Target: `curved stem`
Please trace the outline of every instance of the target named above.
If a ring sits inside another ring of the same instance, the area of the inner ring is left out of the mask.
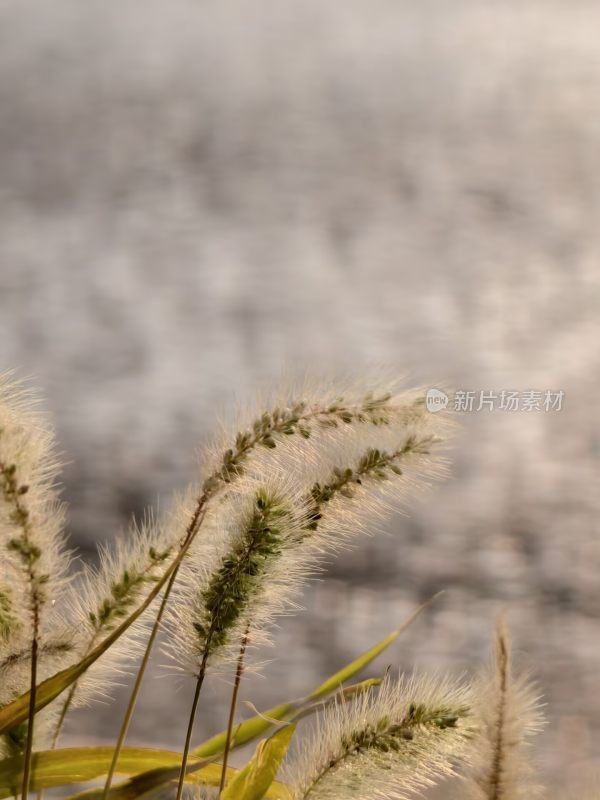
[[[167,585],[145,649],[144,654],[137,673],[123,721],[120,728],[118,737],[103,791],[102,800],[107,800],[121,751],[124,744],[140,691],[142,682],[170,595],[179,571],[180,561],[171,574]],[[187,551],[203,520],[206,512],[206,503],[208,499],[208,495],[205,491],[200,498],[186,531],[186,535],[181,550]]]
[[[23,771],[22,792],[22,799],[27,800],[29,789],[31,773],[31,765],[33,746],[33,740],[36,699],[38,640],[39,617],[36,606],[34,613],[34,628],[32,641],[31,656],[30,702],[29,704],[27,737]]]
[[[117,763],[128,732],[129,727],[136,705],[145,672],[169,597],[172,588],[178,573],[178,566],[174,571],[167,586],[151,632],[149,636],[144,654],[138,670],[120,730],[107,776],[102,796],[104,800],[109,796],[110,787],[116,771]]]
[[[67,714],[72,702],[77,685],[76,681],[71,687],[64,704],[63,705],[53,735],[51,745],[52,751],[56,748]],[[44,790],[40,789],[37,795],[37,800],[43,800],[44,796]]]
[[[245,654],[248,642],[249,624],[240,645],[240,650],[238,658],[234,684],[231,700],[223,759],[222,769],[219,790],[219,797],[223,790],[225,784],[229,753],[231,748],[233,725],[236,710],[239,691],[244,668],[244,664]]]
[[[76,680],[71,686],[61,710],[54,732],[51,744],[51,749],[55,749],[58,743],[59,738],[66,719],[67,714],[71,707],[78,684]],[[88,653],[92,651],[96,643],[98,634],[96,633],[89,642],[87,649]],[[43,796],[43,792],[40,792],[38,796],[38,800]]]
[[[69,709],[74,696],[75,690],[77,683],[75,682],[72,686],[67,696],[67,698],[61,709],[61,711],[53,736],[51,744],[51,749],[55,749],[58,743],[59,738]]]
[[[193,730],[201,689],[204,681],[209,652],[209,645],[205,649],[198,676],[187,729],[177,790],[176,800],[181,800],[186,773],[187,762],[188,758]]]

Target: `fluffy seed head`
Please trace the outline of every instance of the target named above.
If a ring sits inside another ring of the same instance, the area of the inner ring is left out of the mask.
[[[68,563],[62,532],[63,509],[58,501],[56,483],[58,467],[54,454],[54,437],[44,418],[33,410],[32,397],[7,375],[0,376],[0,659],[17,651],[30,639],[34,616],[40,638],[49,623],[51,603],[58,598],[63,587]]]
[[[211,503],[211,509],[182,569],[169,621],[174,636],[167,649],[186,671],[196,672],[205,655],[210,666],[233,657],[243,637],[255,645],[264,641],[266,628],[275,615],[293,608],[295,595],[306,577],[318,570],[325,556],[352,542],[358,533],[373,530],[374,524],[413,491],[423,487],[426,478],[438,475],[444,467],[437,451],[447,428],[442,416],[429,414],[418,391],[395,396],[389,392],[370,393],[356,398],[331,397],[279,407],[256,418],[254,425],[237,436],[236,449],[219,456],[230,464],[217,478],[228,489]],[[243,470],[235,453],[244,452]],[[205,486],[217,473],[213,467]]]
[[[170,516],[161,524],[151,518],[141,525],[132,524],[128,533],[117,540],[115,545],[101,548],[99,568],[86,567],[79,581],[74,584],[67,596],[68,618],[75,635],[75,650],[78,661],[102,642],[110,632],[137,608],[163,574],[171,561],[182,533],[181,525],[176,523]],[[143,639],[151,613],[151,608],[123,634],[86,672],[77,683],[77,689],[69,701],[79,705],[88,701],[95,694],[102,693],[131,665],[144,646]]]
[[[306,523],[305,510],[297,494],[279,480],[260,484],[243,479],[207,520],[189,558],[183,564],[177,591],[168,616],[168,624],[172,635],[166,651],[180,663],[184,670],[195,673],[204,657],[210,667],[235,658],[241,640],[246,637],[252,647],[265,641],[266,630],[274,615],[289,608],[296,590],[310,565],[308,554],[295,554]]]
[[[455,762],[464,756],[472,729],[469,711],[470,698],[465,687],[442,680],[406,678],[395,681],[387,677],[378,692],[371,691],[351,703],[339,704],[328,709],[318,718],[311,735],[299,747],[299,752],[287,771],[297,800],[367,800],[385,798],[403,800],[444,776],[453,774]]]
[[[475,800],[522,800],[539,797],[541,790],[536,783],[531,761],[530,746],[532,737],[539,732],[543,724],[539,697],[527,673],[514,675],[511,662],[509,638],[502,618],[498,623],[496,633],[495,652],[490,664],[478,677],[474,691],[474,710],[479,726],[479,733],[475,744],[473,761],[460,795]]]
[[[424,408],[424,394],[418,390],[398,392],[395,385],[381,385],[371,388],[349,384],[344,386],[295,387],[263,399],[261,410],[238,414],[235,428],[238,432],[232,437],[229,429],[224,426],[220,437],[201,455],[205,490],[212,492],[255,467],[258,472],[262,472],[261,460],[270,461],[270,451],[279,448],[285,441],[303,451],[302,442],[328,433],[333,436],[348,427],[383,426],[402,419],[407,423],[416,416],[421,416]]]
[[[72,629],[56,620],[54,624],[48,626],[49,630],[39,639],[37,667],[38,681],[42,681],[64,668],[73,661],[75,653]],[[31,646],[29,642],[23,642],[23,649],[11,651],[0,659],[0,707],[11,702],[29,689],[30,683],[31,655]],[[58,712],[58,704],[54,703],[36,714],[34,733],[34,741],[36,749],[44,749],[49,745],[52,729],[56,721]],[[20,754],[26,738],[28,724],[24,723],[0,738],[0,757],[8,757]]]

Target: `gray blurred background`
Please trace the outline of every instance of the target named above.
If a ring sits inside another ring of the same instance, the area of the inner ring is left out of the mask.
[[[328,579],[306,594],[307,612],[281,627],[279,659],[241,692],[259,706],[302,693],[397,624],[419,600],[444,587],[447,594],[382,661],[461,671],[485,656],[496,613],[507,608],[520,660],[533,665],[547,700],[551,722],[539,744],[546,775],[563,781],[566,764],[579,775],[600,752],[599,433],[600,347],[600,99],[599,8],[593,0],[371,0],[258,0],[144,0],[22,0],[0,4],[0,369],[16,367],[43,388],[69,465],[64,476],[72,539],[86,559],[139,512],[194,476],[195,450],[234,403],[277,381],[283,372],[362,370],[380,361],[420,382],[470,389],[565,390],[562,412],[463,414],[452,480],[391,526],[394,538],[371,541],[336,564]],[[191,686],[149,679],[130,741],[180,747]],[[103,708],[96,730],[84,713],[73,723],[64,741],[86,743],[110,737],[120,716],[116,706]],[[221,727],[226,686],[214,685],[196,737]]]

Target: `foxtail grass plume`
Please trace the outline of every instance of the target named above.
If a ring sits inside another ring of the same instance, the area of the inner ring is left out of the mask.
[[[132,524],[129,534],[119,539],[114,547],[103,547],[100,552],[100,566],[96,569],[87,567],[81,582],[70,595],[70,618],[78,634],[78,657],[82,658],[104,640],[120,622],[138,607],[164,572],[178,543],[177,534],[151,521],[142,525]],[[147,629],[142,616],[142,622],[131,627],[85,674],[80,682],[77,704],[87,701],[89,694],[100,691],[107,680],[123,669],[126,662],[136,658],[140,648],[139,637]]]
[[[206,529],[198,540],[188,561],[182,568],[181,579],[167,618],[170,635],[166,649],[184,671],[196,675],[202,662],[205,668],[231,662],[237,657],[240,641],[245,637],[255,645],[265,640],[266,629],[275,614],[284,611],[299,584],[312,566],[306,556],[296,556],[297,544],[304,531],[308,516],[300,497],[282,483],[272,482],[260,486],[244,479],[221,507],[222,514],[208,522]]]
[[[133,524],[128,534],[120,538],[114,546],[100,548],[100,563],[98,568],[86,566],[80,581],[71,587],[66,599],[67,615],[73,635],[73,661],[79,661],[88,655],[127,617],[139,606],[165,571],[178,546],[181,535],[180,520],[165,521],[162,525],[150,518],[142,525]],[[111,646],[58,701],[60,708],[53,740],[56,745],[68,711],[73,707],[84,705],[96,696],[106,696],[109,688],[134,664],[142,649],[151,608]]]
[[[221,435],[203,454],[204,490],[211,491],[222,483],[226,484],[247,471],[250,458],[257,451],[274,449],[286,438],[309,440],[316,432],[337,429],[344,426],[368,423],[374,425],[387,424],[398,412],[399,408],[405,411],[405,403],[398,405],[392,391],[383,388],[376,391],[348,387],[346,392],[334,391],[322,388],[309,390],[306,397],[293,392],[280,392],[275,396],[266,400],[263,408],[258,412],[239,414],[236,426],[238,433],[234,435],[234,444],[231,444],[231,432],[224,428]]]
[[[183,669],[196,676],[196,686],[187,730],[176,800],[182,796],[186,762],[200,694],[208,668],[237,656],[236,678],[227,736],[229,740],[237,695],[248,645],[256,647],[274,615],[288,609],[303,577],[312,570],[323,554],[337,548],[345,528],[337,523],[336,534],[319,547],[318,535],[325,505],[338,496],[352,500],[356,486],[374,480],[382,483],[391,475],[403,476],[398,462],[409,454],[429,455],[429,447],[437,440],[431,435],[418,437],[404,430],[402,442],[389,452],[369,444],[354,467],[334,467],[328,483],[296,481],[301,491],[299,500],[266,486],[279,471],[275,459],[255,458],[242,467],[235,453],[240,452],[244,457],[260,443],[268,450],[279,450],[274,431],[290,438],[300,433],[299,442],[287,449],[288,465],[306,472],[309,450],[301,441],[322,438],[336,442],[352,437],[352,429],[389,427],[392,420],[398,421],[397,406],[390,403],[392,396],[388,391],[377,398],[371,393],[358,402],[350,405],[342,398],[310,405],[302,401],[264,413],[247,432],[236,435],[235,449],[226,450],[219,468],[212,470],[204,481],[203,497],[213,493],[243,472],[262,487],[250,493],[251,511],[247,511],[241,525],[235,519],[222,525],[223,534],[208,542],[205,529],[198,548],[194,543],[199,580],[189,575],[178,593],[180,602],[173,605],[168,618],[174,635],[168,648]],[[414,401],[400,405],[404,427],[420,413]],[[297,470],[283,469],[291,480],[298,479]],[[351,431],[345,437],[336,435],[341,426]],[[316,422],[322,436],[316,437],[312,428]],[[206,551],[207,544],[216,556],[216,563]],[[281,525],[291,528],[282,535]],[[337,433],[332,437],[326,434],[333,429]],[[232,507],[245,506],[243,500]],[[278,569],[281,580],[274,579]]]
[[[196,539],[178,582],[175,601],[167,618],[175,632],[175,645],[168,647],[177,660],[189,663],[186,641],[198,640],[188,634],[203,626],[197,617],[210,612],[201,605],[207,598],[206,582],[215,581],[224,564],[240,545],[238,508],[248,504],[255,509],[257,495],[271,492],[281,497],[281,477],[291,466],[306,465],[310,458],[311,449],[307,442],[344,427],[374,427],[388,424],[399,412],[408,413],[407,403],[396,405],[391,392],[382,390],[378,392],[363,392],[346,397],[323,392],[320,398],[300,399],[281,396],[266,411],[250,416],[250,422],[241,422],[237,434],[224,433],[219,442],[208,448],[203,458],[202,489],[198,499],[190,489],[182,501],[179,516],[192,520],[187,527],[190,542]],[[303,572],[312,554],[297,552],[293,563],[287,563],[287,584],[292,595],[296,585],[292,578]],[[271,592],[272,604],[263,604],[263,620],[270,620],[278,609],[286,607],[282,592]],[[302,515],[309,496],[300,497],[294,485],[287,502],[296,519]],[[225,641],[225,635],[210,634],[211,656]],[[299,532],[293,537],[285,537],[286,553],[292,541],[296,547],[302,538]],[[257,586],[259,581],[255,579],[253,595],[258,596]],[[228,640],[235,641],[234,631],[229,631]],[[248,617],[240,613],[239,618],[243,616],[247,628]],[[307,529],[308,521],[304,520],[302,527]],[[277,559],[267,560],[272,566]],[[196,536],[201,526],[202,536]],[[278,582],[273,574],[273,586]],[[191,652],[198,653],[195,645]]]
[[[360,534],[373,534],[387,521],[394,510],[404,510],[409,499],[426,489],[430,479],[442,477],[446,472],[441,449],[446,440],[414,424],[409,427],[391,425],[373,432],[361,431],[359,435],[341,442],[321,459],[318,478],[307,487],[306,499],[310,506],[310,519],[305,536],[307,541],[316,535],[325,550],[330,552],[353,543]]]
[[[196,566],[192,565],[184,585],[182,596],[188,597],[188,586],[195,583],[193,575],[195,569],[210,581],[210,571],[207,567],[211,556],[217,556],[216,570],[222,568],[218,560],[227,558],[230,543],[233,548],[238,546],[235,541],[230,542],[226,532],[238,523],[222,517],[223,507],[233,509],[235,514],[245,492],[251,494],[250,505],[255,508],[257,492],[270,492],[268,488],[256,489],[258,485],[274,484],[273,477],[280,471],[269,456],[281,447],[285,440],[295,439],[305,442],[313,437],[316,432],[354,423],[377,425],[386,424],[392,415],[391,393],[386,391],[377,395],[370,393],[347,399],[326,396],[319,401],[279,397],[269,411],[264,411],[253,417],[250,422],[241,423],[237,434],[224,433],[219,442],[208,448],[203,455],[201,491],[198,497],[191,488],[180,502],[179,517],[187,520],[186,535],[181,542],[194,540],[198,531],[202,527],[201,543],[194,546]],[[221,506],[216,513],[218,521],[214,524],[215,512],[209,510],[211,502],[223,489],[227,490],[217,505]],[[301,459],[306,457],[305,447],[296,444],[293,451],[299,453]],[[250,480],[239,489],[235,484],[250,472]],[[234,502],[227,502],[227,495],[233,491]],[[215,643],[224,637],[212,637]],[[263,468],[266,457],[268,469]],[[175,621],[180,617],[176,609]],[[192,597],[192,606],[197,605]]]
[[[543,722],[538,695],[527,673],[514,675],[511,660],[510,643],[504,620],[500,619],[497,624],[494,656],[489,666],[480,674],[474,689],[474,710],[479,721],[479,733],[474,743],[472,764],[459,791],[459,797],[473,800],[524,800],[541,796],[541,790],[536,782],[531,760],[531,738],[541,730]]]
[[[446,475],[445,447],[453,432],[453,425],[448,415],[428,413],[424,400],[424,392],[418,389],[402,391],[393,386],[356,394],[324,391],[325,401],[313,400],[308,406],[328,409],[329,416],[322,418],[306,441],[292,436],[277,442],[277,448],[269,452],[258,450],[246,466],[246,474],[260,483],[269,477],[284,474],[305,496],[305,501],[313,506],[312,530],[320,529],[324,552],[329,553],[354,540],[359,533],[374,533],[388,517],[391,510],[404,510],[409,500],[426,488],[431,481]],[[348,407],[361,409],[353,414],[340,410]]]
[[[65,549],[63,533],[64,510],[58,499],[56,484],[58,465],[54,452],[54,437],[44,418],[34,411],[32,397],[6,374],[0,377],[0,553],[1,561],[0,584],[0,658],[17,651],[30,642],[34,626],[39,637],[43,636],[52,612],[52,604],[64,588],[69,559]]]
[[[195,540],[201,527],[206,535],[206,517],[213,499],[235,480],[245,473],[249,456],[255,455],[257,450],[269,451],[277,448],[285,437],[311,439],[313,427],[329,425],[336,428],[340,422],[347,424],[353,421],[380,424],[386,417],[385,406],[389,399],[387,394],[377,399],[370,395],[353,404],[339,402],[308,405],[305,400],[295,401],[286,406],[278,405],[269,412],[264,412],[248,427],[241,429],[235,437],[233,446],[217,447],[215,458],[206,458],[206,470],[203,477],[201,492],[191,505],[184,536],[181,540],[179,554],[180,558]],[[128,704],[105,785],[103,796],[107,796],[120,752],[138,696],[144,673],[152,647],[179,571],[178,565],[170,578],[154,622]],[[211,653],[213,637],[212,632],[210,638],[206,640],[197,675],[198,680],[193,710],[196,706],[208,661]],[[178,799],[183,789],[182,783],[191,731],[189,726],[178,791]],[[248,633],[243,638],[245,648]],[[196,619],[195,626],[201,625]],[[194,710],[191,715],[193,721]]]
[[[268,640],[267,628],[276,615],[293,610],[296,597],[306,578],[319,570],[324,557],[350,543],[360,532],[371,531],[378,521],[410,492],[422,488],[425,478],[441,472],[441,459],[435,452],[447,430],[442,417],[429,414],[415,391],[398,397],[388,393],[370,394],[352,404],[339,400],[309,405],[318,410],[319,427],[294,441],[290,438],[268,448],[274,452],[256,455],[245,464],[245,472],[205,522],[203,533],[195,543],[181,573],[179,587],[167,618],[172,635],[166,649],[185,671],[196,674],[200,663],[206,668],[235,659],[242,638],[255,646]],[[289,419],[289,410],[277,409],[268,419]]]
[[[337,704],[319,716],[309,737],[299,744],[297,754],[287,770],[287,777],[293,788],[293,800],[378,800],[385,797],[390,800],[403,800],[434,784],[443,777],[453,775],[456,763],[465,756],[472,731],[469,693],[463,686],[443,680],[411,678],[396,680],[387,677],[378,692],[372,690],[351,703]]]
[[[34,738],[39,742],[44,725],[34,727],[33,700],[37,681],[45,676],[50,665],[54,665],[57,652],[55,645],[57,621],[52,608],[64,588],[69,559],[65,549],[63,533],[63,508],[58,499],[56,484],[58,465],[54,452],[54,437],[44,418],[34,410],[33,398],[8,375],[1,375],[0,381],[0,702],[8,702],[31,687],[32,691],[28,723],[18,731],[12,731],[0,746],[12,752],[16,747],[23,746],[26,756],[23,778],[23,796],[27,793],[31,755]],[[51,715],[50,711],[40,716],[42,722]]]

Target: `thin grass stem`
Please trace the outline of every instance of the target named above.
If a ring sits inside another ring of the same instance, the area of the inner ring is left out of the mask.
[[[172,589],[178,574],[180,563],[175,568],[168,582],[145,649],[134,683],[124,718],[120,728],[118,737],[103,792],[103,800],[107,800],[119,757],[126,738],[130,723],[134,713],[141,686],[150,657]],[[187,550],[201,525],[206,512],[206,504],[209,494],[205,491],[201,496],[188,526],[181,550]]]
[[[107,799],[116,770],[119,757],[126,738],[137,701],[146,669],[167,603],[171,589],[177,576],[178,568],[176,568],[173,573],[166,588],[158,613],[147,643],[141,663],[136,676],[123,721],[121,725],[103,791],[103,800]]]
[[[187,764],[189,754],[195,719],[201,691],[206,673],[207,664],[209,653],[208,646],[204,654],[197,679],[195,691],[190,712],[180,772],[176,797],[176,800],[181,800],[185,780]]]
[[[33,746],[34,723],[36,710],[37,665],[38,659],[38,639],[39,617],[36,607],[34,611],[34,628],[32,641],[31,656],[30,702],[29,706],[27,736],[24,760],[22,788],[22,799],[27,800],[29,792]]]
[[[248,642],[249,625],[241,642],[231,700],[223,758],[223,762],[219,788],[219,797],[224,789],[225,784],[229,753],[231,748],[233,725],[244,666],[245,655]]]

